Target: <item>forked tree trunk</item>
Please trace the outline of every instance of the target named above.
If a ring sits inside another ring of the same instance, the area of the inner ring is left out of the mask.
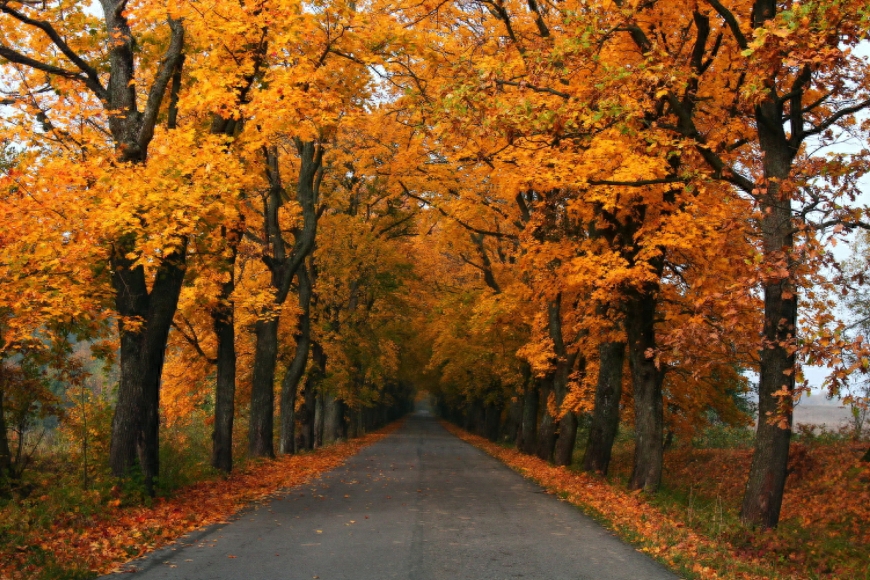
[[[130,232],[112,241],[110,260],[120,340],[120,381],[112,431],[109,462],[113,476],[128,477],[137,466],[141,468],[147,490],[151,494],[159,469],[159,386],[166,342],[185,270],[185,241],[179,240],[180,250],[167,250],[149,293],[145,270],[127,257],[137,251],[136,233]],[[105,30],[113,39],[106,47],[106,61],[97,70],[92,68],[58,37],[52,40],[82,71],[72,76],[82,83],[77,90],[87,89],[100,103],[107,115],[107,124],[118,163],[134,165],[144,164],[172,77],[180,76],[184,41],[184,29],[180,20],[170,18],[168,22],[171,33],[163,55],[156,67],[150,86],[134,86],[139,75],[137,69],[136,45],[123,0],[101,0]],[[7,49],[3,58],[28,70],[35,70],[44,67],[31,57]],[[14,11],[7,11],[22,29],[43,28],[46,23]],[[46,73],[47,78],[59,73],[70,79],[70,74],[56,69]],[[148,94],[142,108],[139,102],[143,90]],[[126,216],[136,222],[140,216],[132,215]]]
[[[656,297],[652,292],[635,292],[626,300],[626,328],[630,366],[633,380],[636,437],[633,470],[629,484],[629,489],[641,489],[652,494],[657,491],[661,481],[663,465],[663,411],[662,388],[664,369],[659,367],[656,360],[655,323]]]
[[[185,270],[186,240],[183,240],[179,249],[168,254],[158,268],[152,288],[149,293],[143,267],[132,263],[127,256],[132,249],[129,245],[119,243],[111,256],[116,309],[120,317],[118,322],[120,339],[120,382],[117,402],[112,424],[112,439],[110,449],[110,465],[113,475],[120,477],[130,477],[137,465],[141,470],[146,490],[153,495],[155,480],[159,473],[159,390],[166,345],[171,324],[176,310]]]
[[[620,342],[604,342],[599,345],[599,373],[596,388],[593,414],[583,464],[584,471],[607,475],[614,442],[618,429],[620,417],[620,404],[626,343]]]
[[[314,247],[318,216],[316,206],[322,174],[323,149],[319,143],[296,141],[299,157],[299,172],[296,187],[297,199],[302,209],[302,225],[292,231],[294,242],[289,252],[279,218],[279,213],[287,197],[281,174],[277,146],[265,149],[266,171],[270,189],[264,207],[264,229],[268,235],[262,258],[271,275],[271,284],[274,295],[272,305],[264,310],[262,319],[257,322],[255,331],[256,337],[254,368],[250,414],[249,447],[250,453],[255,456],[274,457],[273,429],[274,419],[274,386],[277,351],[278,307],[285,302],[293,279]]]

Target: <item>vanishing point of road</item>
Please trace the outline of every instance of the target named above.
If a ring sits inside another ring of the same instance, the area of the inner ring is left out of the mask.
[[[127,566],[128,573],[110,579],[179,580],[458,580],[504,580],[516,578],[551,580],[652,580],[677,578],[670,571],[620,540],[572,506],[557,499],[492,458],[446,431],[425,409],[408,417],[401,428],[381,441],[366,447],[342,466],[307,484],[285,491],[238,514],[230,523],[208,527]]]

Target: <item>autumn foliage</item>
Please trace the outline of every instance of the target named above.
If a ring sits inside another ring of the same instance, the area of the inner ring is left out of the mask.
[[[40,475],[74,463],[84,492],[109,479],[151,498],[168,492],[179,466],[173,450],[184,449],[225,475],[249,459],[297,454],[364,434],[406,413],[416,391],[429,390],[440,415],[492,440],[509,441],[527,456],[607,475],[620,432],[634,435],[628,487],[654,496],[661,485],[670,449],[712,426],[755,427],[751,463],[741,484],[740,520],[751,530],[778,526],[789,479],[794,404],[810,389],[804,365],[826,368],[826,394],[863,405],[848,389],[870,369],[870,341],[840,316],[838,298],[859,293],[864,269],[842,270],[831,249],[870,224],[870,211],[859,198],[870,164],[870,65],[863,54],[870,29],[866,2],[767,0],[548,1],[528,0],[381,1],[102,0],[98,5],[65,1],[0,0],[0,496],[13,503],[38,492]]]

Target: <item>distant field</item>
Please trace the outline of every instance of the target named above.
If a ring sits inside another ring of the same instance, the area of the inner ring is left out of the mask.
[[[828,429],[836,429],[848,423],[851,419],[849,408],[833,405],[809,405],[802,403],[795,407],[794,416],[794,424],[811,424],[820,425],[824,424]]]

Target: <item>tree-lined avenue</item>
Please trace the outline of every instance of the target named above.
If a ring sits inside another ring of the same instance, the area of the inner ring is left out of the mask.
[[[344,465],[308,485],[284,491],[272,500],[242,513],[230,524],[207,528],[126,567],[138,571],[125,577],[153,580],[308,579],[336,580],[435,579],[473,578],[478,580],[516,578],[579,579],[668,579],[676,577],[654,561],[612,536],[609,532],[571,506],[560,501],[480,451],[446,432],[424,408],[409,417],[397,432],[357,454]]]

